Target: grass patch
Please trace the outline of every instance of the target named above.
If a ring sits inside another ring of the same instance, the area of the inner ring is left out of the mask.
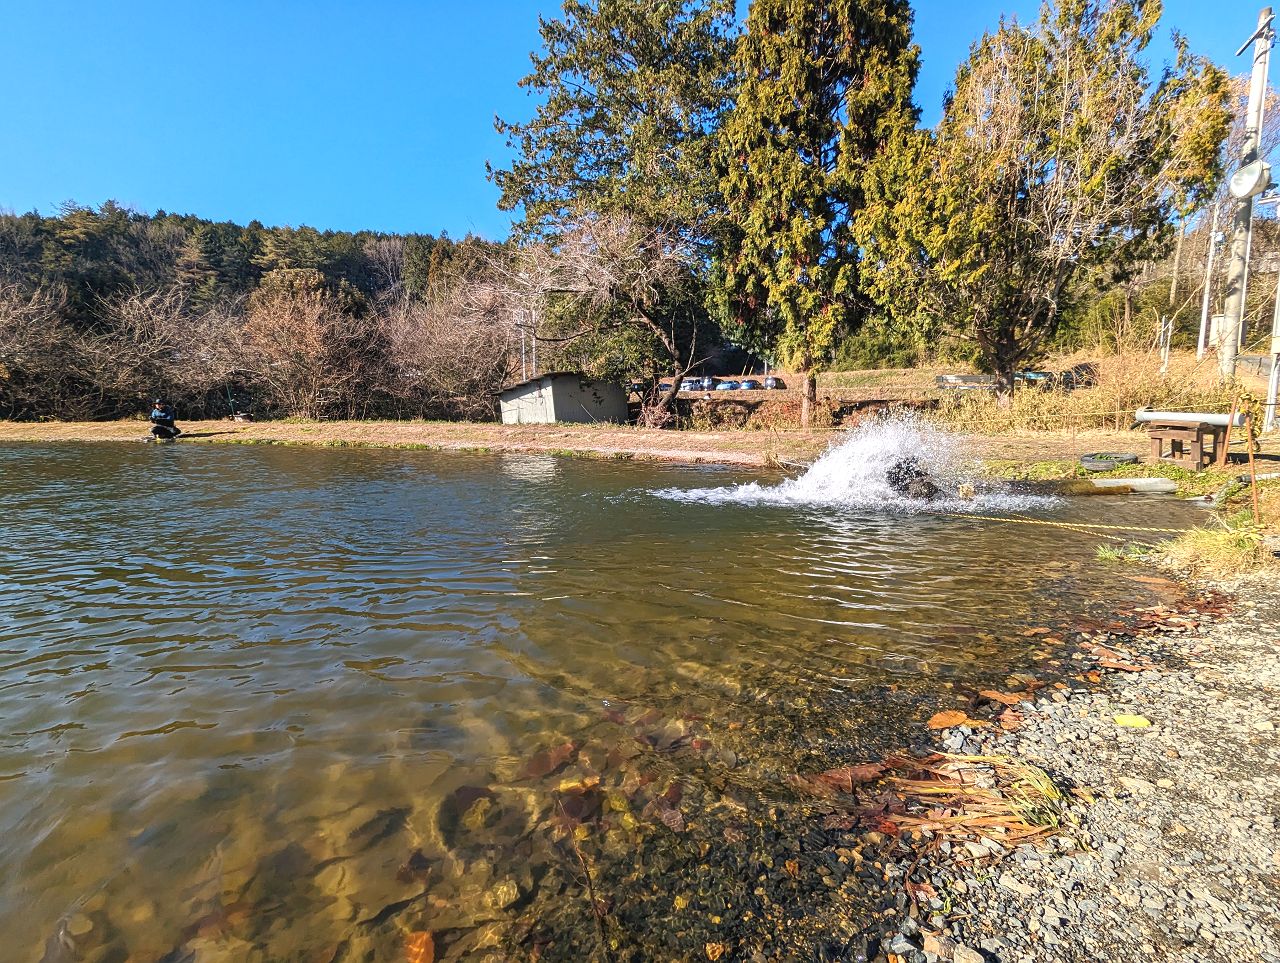
[[[1114,563],[1128,563],[1144,561],[1149,557],[1152,546],[1129,542],[1118,545],[1100,545],[1096,551],[1096,556],[1099,561]]]
[[[1194,355],[1184,353],[1171,359],[1168,372],[1160,373],[1160,359],[1154,353],[1095,358],[1073,357],[1058,359],[1054,369],[1087,371],[1089,386],[1072,389],[1019,388],[1003,403],[989,391],[945,392],[932,418],[948,428],[974,433],[999,434],[1022,431],[1054,431],[1107,428],[1121,430],[1130,426],[1135,408],[1150,407],[1160,410],[1199,410],[1228,413],[1239,387],[1219,383],[1214,367],[1195,361]]]
[[[1163,566],[1207,578],[1224,578],[1280,569],[1275,556],[1265,545],[1263,527],[1254,524],[1250,515],[1246,522],[1223,521],[1220,527],[1205,527],[1192,529],[1185,533],[1155,546],[1153,554]]]
[[[1208,467],[1199,472],[1194,472],[1170,463],[1137,464],[1121,465],[1111,471],[1101,472],[1088,471],[1077,459],[1049,460],[1029,463],[1006,459],[995,459],[983,463],[983,473],[989,477],[1012,481],[1045,481],[1092,477],[1168,478],[1178,485],[1178,494],[1183,497],[1198,497],[1217,494],[1225,487],[1233,483],[1240,473],[1240,466],[1236,465],[1223,469]]]

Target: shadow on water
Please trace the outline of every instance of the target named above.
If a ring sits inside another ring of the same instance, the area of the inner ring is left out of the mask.
[[[876,871],[859,861],[850,833],[825,829],[788,777],[870,757],[906,743],[945,686],[998,680],[1031,658],[1021,628],[1106,610],[1135,587],[1092,561],[1096,542],[1073,532],[926,514],[853,493],[839,471],[772,493],[741,472],[519,456],[448,456],[421,452],[122,446],[0,448],[6,511],[0,518],[0,680],[7,706],[0,738],[0,924],[21,960],[394,959],[429,932],[436,959],[601,959],[601,929],[614,960],[704,957],[707,945],[758,948],[769,958],[846,958],[882,895]],[[1194,510],[1174,502],[1101,499],[1016,505],[1061,520],[1188,520]]]

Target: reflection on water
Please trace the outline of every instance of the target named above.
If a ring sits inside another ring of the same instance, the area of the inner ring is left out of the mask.
[[[999,674],[1021,656],[1006,630],[1106,602],[1134,588],[1093,563],[1094,541],[1052,529],[814,505],[749,506],[656,498],[655,490],[721,487],[747,479],[741,473],[527,456],[454,456],[388,451],[71,445],[0,447],[0,691],[0,928],[16,959],[393,959],[406,932],[432,931],[438,959],[538,951],[544,958],[585,959],[594,938],[571,845],[588,848],[615,902],[612,925],[681,957],[723,928],[785,929],[751,902],[771,822],[786,821],[784,774],[899,735],[910,713],[892,700],[945,679]],[[1048,509],[1072,518],[1185,518],[1184,505],[1095,499]],[[831,881],[794,900],[857,900]],[[672,923],[689,900],[702,907],[694,923]],[[697,867],[712,857],[725,867],[713,884]]]

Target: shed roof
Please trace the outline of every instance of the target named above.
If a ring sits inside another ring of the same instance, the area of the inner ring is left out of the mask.
[[[552,371],[541,373],[530,378],[507,386],[501,389],[501,394],[516,390],[545,379],[554,379],[562,377],[570,377],[589,380],[584,373],[571,371]]]

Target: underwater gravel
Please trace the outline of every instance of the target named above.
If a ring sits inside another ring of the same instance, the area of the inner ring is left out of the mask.
[[[1223,620],[1126,642],[1129,651],[1148,657],[1156,667],[1141,672],[1109,674],[1102,685],[1042,691],[1015,732],[959,727],[939,735],[940,747],[952,752],[1003,754],[1041,766],[1064,788],[1075,788],[1064,832],[1037,845],[1027,844],[965,867],[942,855],[926,859],[921,874],[933,884],[939,897],[896,920],[880,943],[879,959],[916,963],[952,960],[962,963],[1072,963],[1076,961],[1280,961],[1280,658],[1280,593],[1276,585],[1237,588],[1235,612]],[[1123,727],[1114,720],[1119,714],[1140,715],[1151,723],[1147,728]]]

